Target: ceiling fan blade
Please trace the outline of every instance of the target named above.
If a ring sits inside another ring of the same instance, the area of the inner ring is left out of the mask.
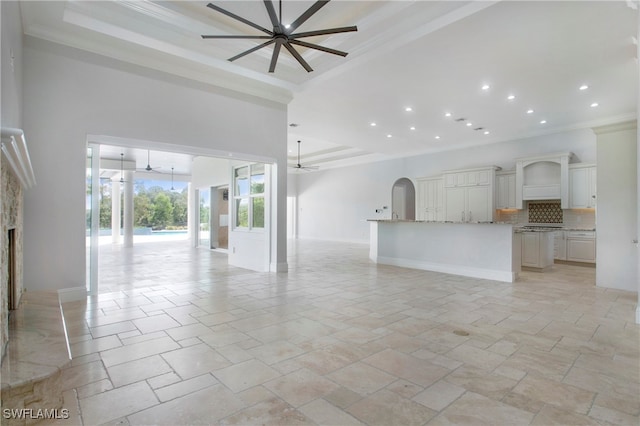
[[[285,47],[291,54],[303,67],[308,72],[312,72],[313,70],[310,66],[295,49],[289,42],[284,42],[286,43],[283,43]]]
[[[275,71],[275,66],[276,68],[277,61],[282,44],[282,41],[279,39],[277,39],[275,44],[271,61],[269,69],[269,72],[272,73]]]
[[[269,36],[264,36],[242,35],[202,35],[201,37],[204,39],[270,39],[273,37]]]
[[[219,7],[211,3],[206,6],[221,13],[227,16],[243,23],[268,34],[273,36],[273,32],[259,25],[252,22],[233,13]]]
[[[288,37],[291,39],[294,39],[306,37],[334,34],[349,32],[353,32],[357,31],[357,26],[350,26],[346,27],[343,27],[328,29],[305,32],[292,34]]]
[[[300,26],[321,8],[327,4],[330,0],[318,0],[292,23],[289,28],[289,31],[292,32]]]
[[[315,44],[309,43],[303,41],[295,40],[289,40],[289,43],[325,52],[330,53],[341,56],[345,57],[349,54],[347,52],[341,51],[334,49],[329,48]]]
[[[275,42],[276,41],[275,39],[271,39],[264,43],[254,47],[235,56],[229,59],[227,59],[231,62],[232,62],[240,58],[258,50],[267,46]]]
[[[275,32],[279,33],[283,33],[282,28],[276,13],[275,9],[271,0],[264,0],[265,5]]]

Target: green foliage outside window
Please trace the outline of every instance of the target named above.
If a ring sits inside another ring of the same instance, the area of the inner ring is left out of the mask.
[[[264,197],[265,185],[265,164],[253,164],[250,166],[238,167],[234,172],[235,198],[235,226],[239,228],[264,228],[265,224],[265,201]]]
[[[188,192],[186,188],[181,192],[170,191],[157,186],[146,189],[144,183],[138,182],[135,187],[133,204],[134,210],[134,227],[152,227],[155,231],[170,228],[175,229],[186,228],[188,219]],[[111,228],[112,200],[111,185],[116,183],[100,184],[100,228]],[[123,202],[121,198],[121,221],[123,216]]]

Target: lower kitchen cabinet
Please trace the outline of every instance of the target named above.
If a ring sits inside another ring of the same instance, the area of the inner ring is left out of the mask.
[[[549,231],[550,232],[522,232],[522,253],[521,258],[523,267],[535,268],[542,270],[546,269],[552,266],[554,262],[554,233]]]
[[[554,259],[559,260],[567,260],[566,255],[566,236],[565,231],[554,231]]]
[[[566,260],[570,261],[590,263],[596,263],[596,247],[595,232],[589,231],[566,231]]]

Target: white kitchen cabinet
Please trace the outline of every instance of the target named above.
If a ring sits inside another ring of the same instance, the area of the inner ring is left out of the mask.
[[[523,267],[535,268],[536,269],[543,270],[547,269],[553,265],[554,243],[554,237],[553,232],[522,232],[522,253],[521,258]]]
[[[479,186],[466,188],[467,192],[466,207],[467,214],[466,221],[471,222],[484,222],[493,221],[493,207],[490,203],[491,197],[489,193],[490,189],[489,185]]]
[[[569,208],[575,209],[580,208],[596,208],[596,167],[592,165],[581,165],[571,165],[569,172],[569,184],[570,188],[569,195]]]
[[[467,188],[463,187],[445,188],[445,220],[453,222],[465,222],[467,221],[465,216],[467,203],[466,199],[467,197]]]
[[[445,208],[447,221],[460,222],[489,222],[493,220],[493,207],[490,205],[489,186],[478,186],[476,187],[468,187],[448,188],[445,193],[446,203]]]
[[[444,211],[444,182],[442,178],[431,178],[427,179],[418,179],[418,203],[417,220],[432,221],[441,221],[445,220]]]
[[[566,259],[570,261],[590,263],[595,263],[596,259],[596,245],[595,232],[591,231],[566,231]]]
[[[496,174],[496,209],[516,209],[516,176],[514,171],[509,173]]]
[[[467,186],[467,172],[456,172],[454,173],[446,173],[444,176],[444,186],[448,187]]]
[[[554,231],[554,259],[559,260],[567,260],[566,255],[566,235],[565,231]]]
[[[495,177],[495,171],[497,167],[494,166],[490,168],[470,169],[466,170],[445,172],[444,177],[444,186],[447,187],[474,186],[481,185],[490,185]]]
[[[456,222],[488,222],[493,221],[494,209],[494,191],[495,173],[498,168],[494,166],[483,168],[444,172],[444,194],[445,220]]]

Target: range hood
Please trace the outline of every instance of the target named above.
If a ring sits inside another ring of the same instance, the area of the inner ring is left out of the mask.
[[[569,161],[573,157],[573,153],[567,152],[562,152],[533,157],[521,158],[516,160],[516,204],[517,208],[522,209],[524,200],[560,200],[562,209],[568,208],[569,194]]]

